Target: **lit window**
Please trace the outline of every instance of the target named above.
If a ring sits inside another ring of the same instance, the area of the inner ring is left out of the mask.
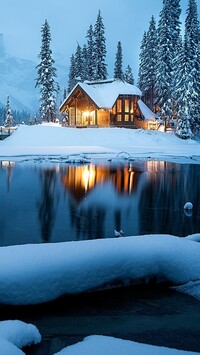
[[[129,100],[127,99],[125,99],[125,112],[129,112]]]
[[[127,121],[129,121],[129,114],[125,114],[124,120]]]
[[[122,112],[122,101],[121,100],[117,100],[117,112]]]
[[[122,121],[122,117],[121,114],[117,114],[117,121],[119,121],[117,122]]]

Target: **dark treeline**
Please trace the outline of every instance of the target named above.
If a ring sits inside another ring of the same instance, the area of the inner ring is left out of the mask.
[[[25,111],[22,111],[12,110],[13,121],[12,123],[14,124],[27,123],[25,124],[29,123],[30,115],[31,114]],[[7,115],[5,107],[0,107],[0,125],[4,125],[6,122]]]

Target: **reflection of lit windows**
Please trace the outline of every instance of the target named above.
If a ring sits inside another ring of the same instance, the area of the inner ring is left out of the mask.
[[[89,189],[87,188],[94,185],[95,171],[93,166],[91,164],[88,168],[88,166],[83,167],[83,171],[82,175],[83,183],[85,188],[85,192]]]
[[[11,167],[15,166],[15,162],[9,161],[1,161],[1,166],[7,168],[7,167]]]
[[[129,195],[132,191],[133,187],[134,176],[134,172],[132,170],[131,172],[129,168],[130,177],[129,184]]]

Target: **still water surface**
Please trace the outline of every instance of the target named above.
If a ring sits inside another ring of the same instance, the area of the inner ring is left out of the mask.
[[[123,229],[126,235],[138,235],[156,233],[167,233],[179,236],[185,236],[189,234],[200,232],[200,165],[183,165],[161,161],[131,162],[115,164],[111,162],[96,165],[92,164],[80,165],[57,164],[48,166],[36,164],[26,166],[22,164],[2,161],[0,167],[0,246],[29,243],[54,242],[114,237],[114,229],[118,230]],[[194,207],[191,213],[185,212],[183,207],[186,201],[191,201]]]
[[[114,229],[123,229],[126,235],[133,235],[151,233],[168,233],[180,236],[200,232],[200,165],[182,165],[163,162],[136,162],[115,164],[108,162],[98,165],[90,164],[81,166],[60,164],[46,166],[37,164],[26,166],[22,164],[2,161],[0,167],[0,246],[31,243],[53,242],[114,237]],[[0,305],[0,320],[9,319],[19,319],[35,324],[42,335],[42,343],[25,351],[29,355],[51,355],[68,345],[82,340],[85,335],[102,334],[147,343],[200,352],[199,334],[200,330],[200,303],[191,297],[169,290],[160,288],[150,289],[144,286],[139,288],[133,287],[75,296],[67,296],[53,302],[42,305],[26,307],[16,307]],[[190,200],[194,206],[192,213],[184,212],[183,205]]]

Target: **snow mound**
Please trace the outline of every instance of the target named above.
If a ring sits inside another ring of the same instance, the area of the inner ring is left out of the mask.
[[[34,344],[38,344],[41,340],[41,336],[38,330],[34,325],[25,323],[21,321],[17,320],[9,320],[7,321],[1,321],[0,324],[0,349],[1,355],[18,355],[23,354],[25,353],[18,348],[20,348]]]
[[[86,355],[90,354],[101,355],[136,355],[140,354],[145,355],[187,355],[198,354],[193,352],[173,349],[162,347],[144,344],[131,341],[114,338],[113,337],[92,335],[92,336],[85,337],[83,341],[67,347],[54,355]]]
[[[200,242],[200,233],[195,233],[197,234],[188,235],[190,236],[185,237],[186,239],[198,242]]]
[[[172,285],[181,285],[193,281],[200,280],[200,244],[186,239],[168,235],[148,235],[140,236],[91,240],[87,241],[41,244],[34,244],[20,245],[0,248],[0,303],[21,305],[41,303],[55,299],[64,294],[75,294],[96,289],[101,289],[109,287],[116,287],[117,284],[124,285],[156,282],[166,282]]]
[[[200,300],[200,280],[192,282],[193,281],[191,281],[184,285],[178,286],[173,288],[180,292],[187,294],[199,300]]]
[[[186,202],[184,206],[184,209],[189,210],[193,209],[193,204],[190,202]]]

